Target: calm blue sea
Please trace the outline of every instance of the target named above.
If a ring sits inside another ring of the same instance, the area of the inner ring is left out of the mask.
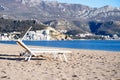
[[[120,40],[71,40],[69,41],[23,41],[26,45],[39,46],[55,47],[64,48],[70,48],[79,49],[83,49],[98,50],[113,51],[120,51]],[[9,44],[16,44],[15,41],[0,41],[0,43]]]

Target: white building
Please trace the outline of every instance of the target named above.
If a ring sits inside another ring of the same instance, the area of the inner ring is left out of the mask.
[[[1,40],[10,40],[7,33],[3,33],[2,35],[1,33]]]
[[[24,40],[50,40],[50,37],[49,32],[51,32],[47,29],[43,29],[43,30],[29,31],[28,33],[25,37]]]

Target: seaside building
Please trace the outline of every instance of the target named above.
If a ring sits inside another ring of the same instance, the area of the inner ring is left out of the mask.
[[[47,28],[44,32],[45,34],[44,35],[46,36],[46,40],[50,40],[50,34],[49,36],[50,32]]]
[[[6,33],[2,33],[0,37],[1,40],[9,40],[8,34]]]
[[[75,36],[84,37],[89,36],[93,36],[95,34],[88,33],[80,34],[82,33],[78,34]]]
[[[114,34],[113,37],[113,39],[119,39],[118,35],[116,34]]]
[[[13,32],[9,33],[9,37],[8,35],[9,39],[10,40],[18,39],[20,36],[21,32]]]
[[[47,29],[43,29],[43,30],[29,31],[25,37],[24,36],[24,40],[50,40],[51,36],[50,38],[50,31]],[[10,33],[4,33],[0,34],[0,40],[14,40],[20,38],[21,32],[12,32]]]
[[[24,40],[50,40],[49,30],[48,29],[45,29],[41,30],[31,31],[30,30],[24,38]]]

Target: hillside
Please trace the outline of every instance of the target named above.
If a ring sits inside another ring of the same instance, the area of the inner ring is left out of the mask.
[[[45,24],[53,27],[57,30],[63,30],[61,29],[66,30],[68,30],[68,33],[71,35],[75,35],[81,33],[87,33],[87,32],[98,35],[108,35],[113,36],[114,34],[118,34],[116,35],[120,36],[120,21],[90,21],[86,22],[78,21],[69,21],[71,22],[63,20],[58,20],[60,21],[56,20],[57,21],[53,20],[55,21],[48,21],[43,23]]]
[[[32,29],[31,30],[33,31],[47,29],[50,31],[51,40],[61,40],[72,39],[66,35],[59,32],[53,28],[52,28],[49,26],[47,26],[41,23],[38,24],[35,20],[25,20],[19,21],[21,20],[16,20],[8,19],[0,18],[0,37],[2,33],[8,33],[8,35],[11,31],[12,33],[15,32],[19,32],[22,34],[18,37],[22,37],[25,33],[27,29],[28,30],[29,27],[32,26]]]

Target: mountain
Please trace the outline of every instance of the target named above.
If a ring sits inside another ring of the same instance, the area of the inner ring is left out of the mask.
[[[36,19],[42,21],[44,21],[54,19],[61,19],[59,18],[67,19],[71,19],[76,18],[74,19],[79,19],[79,18],[82,13],[83,15],[85,11],[90,11],[88,10],[92,9],[87,6],[85,6],[77,4],[69,4],[56,2],[42,1],[38,2],[40,3],[34,4],[36,3],[35,0],[24,0],[24,3],[23,0],[0,0],[1,1],[0,5],[5,6],[6,8],[3,13],[8,16],[10,16],[16,19],[16,18],[19,19]]]
[[[67,33],[71,35],[75,35],[81,33],[90,33],[98,35],[106,35],[113,36],[115,34],[119,36],[120,36],[120,21],[90,21],[86,22],[76,21],[72,21],[68,22],[70,21],[60,20],[55,20],[53,21],[48,21],[43,23],[50,26],[51,26],[58,30],[68,30],[68,32]]]
[[[92,20],[90,19],[95,20],[120,20],[120,8],[116,8],[111,6],[106,6],[99,8],[92,8],[84,5],[78,4],[73,4],[61,3],[53,1],[52,2],[48,1],[36,0],[0,0],[0,5],[5,7],[5,9],[3,13],[5,13],[5,14],[14,18],[23,19],[35,19],[43,21],[54,19],[59,19],[63,18],[61,19],[74,20]],[[0,9],[2,8],[1,6]],[[8,13],[9,11],[9,15]]]
[[[60,3],[56,1],[52,1],[34,0],[0,0],[0,16],[9,19],[10,18],[17,20],[35,20],[38,22],[42,22],[47,25],[51,26],[58,30],[67,30],[67,32],[72,32],[72,34],[83,33],[89,32],[94,34],[101,35],[101,34],[108,35],[116,34],[120,35],[120,23],[119,25],[120,17],[120,8],[109,6],[109,5],[98,8],[94,8],[84,5],[78,4],[74,4]],[[113,24],[108,24],[111,23]]]

